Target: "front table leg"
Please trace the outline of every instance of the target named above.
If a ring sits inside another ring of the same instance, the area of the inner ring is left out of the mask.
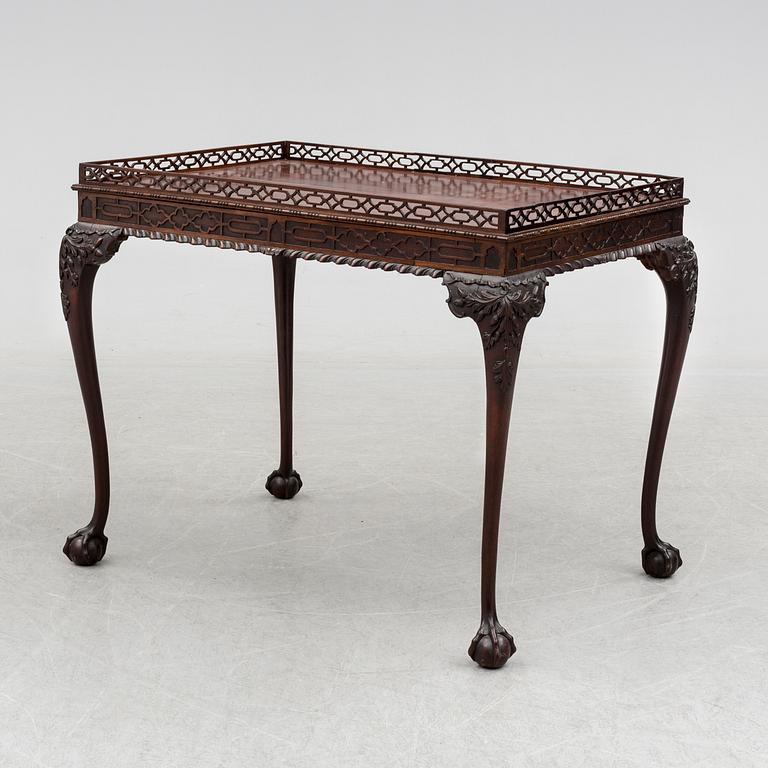
[[[293,450],[292,446],[293,418],[292,412],[293,394],[293,314],[296,259],[278,254],[272,256],[274,287],[277,343],[280,414],[280,466],[267,477],[265,488],[274,496],[281,499],[290,499],[298,493],[302,486],[301,478],[293,468]]]
[[[666,295],[667,311],[664,345],[646,461],[641,504],[641,520],[644,543],[642,562],[645,573],[656,578],[668,578],[683,564],[678,549],[660,539],[656,526],[656,509],[658,485],[663,453],[672,411],[694,317],[697,291],[698,268],[696,255],[691,242],[684,238],[659,243],[652,255],[641,257],[645,266],[657,272],[663,283]]]
[[[486,461],[482,545],[481,599],[481,623],[468,651],[471,658],[482,667],[497,668],[503,666],[516,649],[512,637],[498,621],[495,594],[499,520],[507,441],[514,387],[523,334],[528,321],[542,312],[547,281],[542,273],[530,273],[516,277],[498,278],[446,272],[443,281],[449,291],[448,306],[456,317],[471,317],[479,327],[485,355],[487,405],[486,410]]]
[[[63,550],[70,560],[78,565],[93,565],[103,558],[107,544],[104,528],[108,517],[110,488],[108,450],[95,353],[92,323],[92,295],[94,279],[98,268],[115,254],[126,237],[121,229],[77,223],[68,228],[61,242],[59,266],[62,308],[67,324],[86,412],[92,447],[95,489],[94,511],[90,523],[67,537]]]

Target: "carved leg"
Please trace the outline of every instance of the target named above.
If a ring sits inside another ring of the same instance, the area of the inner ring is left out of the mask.
[[[103,558],[107,544],[104,528],[108,517],[110,486],[107,442],[94,346],[91,308],[93,284],[98,267],[112,257],[126,238],[120,229],[78,223],[68,228],[62,240],[59,264],[62,308],[67,322],[90,433],[93,457],[95,490],[94,513],[89,524],[67,537],[63,550],[71,561],[79,565],[93,565]]]
[[[643,568],[647,574],[656,578],[668,578],[683,564],[677,548],[659,539],[656,526],[656,506],[659,477],[665,443],[679,380],[694,317],[698,274],[697,259],[692,243],[684,237],[659,243],[655,252],[642,258],[643,265],[656,271],[663,283],[666,295],[667,311],[664,345],[647,455],[642,493],[641,518],[644,546],[642,553]]]
[[[487,406],[486,411],[486,460],[482,547],[481,598],[481,620],[480,627],[469,648],[469,656],[483,668],[500,668],[516,650],[512,637],[498,621],[495,596],[499,519],[509,422],[518,362],[524,330],[531,317],[540,315],[544,304],[544,291],[547,283],[542,273],[531,273],[512,278],[479,277],[465,274],[446,273],[443,281],[449,292],[448,304],[453,314],[459,317],[471,317],[479,327],[485,355]]]
[[[278,359],[280,414],[280,467],[270,474],[266,482],[266,489],[274,496],[281,499],[290,499],[298,493],[302,486],[301,478],[293,468],[292,444],[293,356],[293,304],[296,263],[295,259],[279,255],[272,256],[274,285]]]

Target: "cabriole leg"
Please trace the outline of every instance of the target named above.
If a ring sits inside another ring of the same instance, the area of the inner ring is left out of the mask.
[[[90,434],[93,458],[95,493],[94,511],[90,523],[68,537],[62,551],[77,565],[92,565],[100,561],[106,552],[107,540],[104,530],[108,515],[110,487],[108,449],[94,345],[91,310],[93,285],[98,268],[115,254],[125,237],[120,229],[78,223],[69,228],[62,239],[59,263],[62,308],[67,323]]]
[[[280,467],[271,473],[266,482],[266,489],[274,496],[281,499],[290,499],[298,493],[302,486],[301,478],[293,468],[292,442],[293,418],[292,412],[293,390],[293,314],[295,273],[296,263],[294,258],[280,255],[272,255],[274,285],[277,343],[280,413]]]
[[[543,308],[546,281],[542,273],[532,273],[512,278],[480,277],[466,274],[446,273],[443,281],[449,292],[448,305],[456,317],[471,317],[479,327],[485,355],[486,383],[486,460],[482,544],[481,597],[481,623],[468,651],[471,658],[482,667],[497,668],[503,666],[516,649],[512,637],[498,621],[495,595],[499,520],[508,432],[516,373],[524,330],[530,318],[540,315]]]
[[[644,545],[642,552],[642,565],[647,574],[656,578],[668,578],[683,564],[678,549],[660,539],[656,526],[656,508],[659,477],[666,438],[695,311],[698,272],[697,259],[692,243],[684,238],[660,242],[652,255],[642,257],[643,264],[657,273],[664,284],[667,308],[665,337],[644,475],[641,506],[641,520]]]

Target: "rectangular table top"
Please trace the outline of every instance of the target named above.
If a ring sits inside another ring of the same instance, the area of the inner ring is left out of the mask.
[[[683,179],[674,176],[420,153],[356,148],[289,141],[84,163],[79,168],[80,220],[129,225],[136,231],[196,232],[224,242],[238,241],[314,249],[417,264],[465,267],[470,271],[503,275],[522,270],[526,261],[511,256],[512,243],[613,221],[635,219],[644,222],[629,241],[679,234],[683,204]],[[423,234],[423,243],[393,243],[394,233]],[[374,242],[382,232],[389,233],[389,242]],[[593,243],[604,250],[609,243]]]
[[[502,178],[491,178],[408,170],[398,168],[388,169],[322,161],[292,160],[264,160],[256,162],[200,169],[197,174],[224,179],[233,179],[264,184],[300,186],[307,189],[324,190],[348,195],[396,197],[408,201],[424,201],[459,207],[481,207],[495,211],[504,211],[544,202],[577,198],[600,191],[593,187],[580,187]]]

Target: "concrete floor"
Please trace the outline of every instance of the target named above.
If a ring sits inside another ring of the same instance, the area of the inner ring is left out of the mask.
[[[36,366],[14,356],[2,370],[0,624],[0,762],[1,766],[204,768],[216,766],[498,766],[533,767],[764,766],[768,764],[767,517],[768,375],[686,372],[668,444],[660,498],[660,531],[683,552],[684,567],[668,582],[650,580],[640,571],[639,489],[656,372],[553,370],[527,366],[519,378],[505,487],[499,580],[500,618],[515,636],[519,651],[501,672],[480,671],[465,654],[478,622],[483,395],[480,367],[452,370],[439,366],[320,364],[296,383],[296,464],[306,486],[292,503],[273,500],[262,486],[276,462],[275,366],[101,354],[111,445],[114,489],[107,558],[94,569],[75,568],[60,553],[65,535],[88,520],[92,496],[87,435],[72,366],[64,351],[54,363]]]

